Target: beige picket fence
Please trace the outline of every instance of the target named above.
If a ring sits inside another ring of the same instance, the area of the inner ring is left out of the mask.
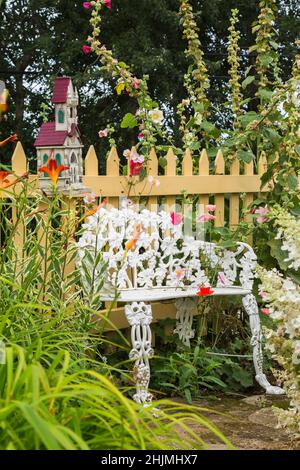
[[[197,199],[199,204],[216,203],[216,216],[215,225],[219,227],[226,225],[233,226],[239,223],[242,213],[241,208],[247,208],[257,194],[263,195],[269,188],[261,188],[260,176],[266,171],[267,165],[266,155],[262,154],[254,169],[254,163],[244,164],[242,169],[239,160],[233,160],[230,165],[226,165],[222,152],[218,151],[214,161],[214,165],[210,164],[206,150],[202,150],[199,160],[198,168],[195,175],[195,168],[190,150],[185,152],[180,166],[171,147],[166,154],[166,163],[163,175],[158,175],[158,159],[154,148],[151,152],[147,164],[147,174],[158,178],[160,182],[159,187],[152,187],[144,181],[136,183],[133,187],[129,197],[147,197],[147,205],[153,208],[162,202],[168,209],[173,208],[182,195],[183,190]],[[128,195],[128,177],[120,175],[120,160],[116,147],[111,149],[106,160],[106,175],[98,175],[98,158],[95,151],[94,146],[90,146],[85,159],[85,172],[83,180],[86,187],[90,188],[99,198],[108,197],[110,203],[118,208],[120,197]],[[12,156],[12,170],[17,175],[22,175],[28,168],[27,159],[21,143],[19,141]],[[153,304],[154,321],[174,315],[175,311],[173,304]],[[122,307],[113,310],[110,314],[110,321],[120,328],[126,327],[127,323]],[[23,242],[23,236],[20,232],[20,236],[16,235],[16,244],[20,246]],[[37,175],[31,175],[29,180],[38,181]],[[243,220],[250,220],[251,216],[246,212]],[[72,208],[76,203],[76,197],[71,202]],[[224,211],[227,199],[228,210]],[[0,193],[0,197],[5,197],[4,193]],[[68,271],[74,269],[70,265]],[[13,218],[17,217],[14,211]],[[209,169],[213,167],[213,173]],[[109,325],[107,329],[112,329]]]
[[[154,148],[151,152],[147,164],[147,174],[158,178],[160,183],[159,187],[151,186],[144,181],[139,182],[132,187],[130,197],[139,198],[144,196],[148,198],[148,205],[156,205],[161,197],[167,207],[173,207],[184,191],[198,198],[200,204],[206,204],[213,199],[216,206],[216,218],[215,225],[219,227],[227,223],[231,226],[238,224],[240,220],[241,206],[247,208],[256,194],[266,192],[268,188],[261,189],[260,177],[266,171],[267,165],[266,155],[262,154],[259,160],[255,171],[253,162],[244,164],[242,172],[239,160],[233,160],[230,164],[230,168],[225,173],[225,162],[222,152],[218,151],[214,161],[213,170],[211,174],[209,160],[206,150],[202,150],[199,160],[198,169],[195,173],[191,152],[187,150],[184,155],[180,166],[171,147],[166,154],[166,165],[164,169],[164,175],[158,175],[158,159]],[[112,148],[106,160],[106,175],[98,175],[98,159],[93,145],[90,145],[85,160],[85,173],[83,178],[85,186],[89,188],[99,197],[108,197],[111,204],[117,208],[119,202],[119,198],[128,194],[128,177],[120,175],[120,160],[116,147]],[[19,141],[12,156],[12,170],[17,175],[23,174],[27,168],[27,159],[21,143]],[[229,199],[229,212],[228,220],[225,220],[225,198]],[[32,175],[30,179],[37,179],[37,175]]]

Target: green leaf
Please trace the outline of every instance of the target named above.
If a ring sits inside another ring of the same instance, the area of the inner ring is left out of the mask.
[[[200,142],[194,142],[188,147],[192,150],[196,150],[200,149],[200,144],[201,146]]]
[[[125,69],[129,68],[127,64],[126,63],[121,61],[121,62],[118,63],[118,64],[121,68]]]
[[[193,107],[196,112],[204,113],[203,112],[205,111],[205,107],[203,103],[193,103]]]
[[[162,168],[166,167],[167,163],[167,161],[165,157],[160,157],[158,161],[159,164]]]
[[[276,51],[279,47],[279,44],[272,40],[271,39],[270,44]]]
[[[297,217],[300,217],[300,207],[294,207],[290,209],[291,214]]]
[[[270,100],[273,94],[274,93],[270,90],[265,88],[260,88],[262,89],[259,89],[258,93],[260,97],[264,100]]]
[[[130,113],[127,113],[124,117],[121,123],[121,128],[133,128],[137,126],[138,124],[138,122],[134,115]]]
[[[263,66],[267,67],[273,62],[273,58],[272,55],[266,53],[261,55],[260,54],[259,59]]]
[[[236,367],[238,368],[234,368],[232,375],[234,379],[238,382],[244,387],[249,387],[253,385],[253,382],[252,373],[246,370],[241,367]]]
[[[271,141],[271,143],[276,145],[281,139],[281,136],[277,133],[279,132],[272,130],[274,129],[266,128],[263,131],[264,136]]]
[[[248,76],[243,80],[242,84],[242,88],[244,89],[255,80],[255,76],[250,75]]]
[[[272,250],[270,250],[272,257],[276,259],[278,263],[280,268],[285,272],[288,268],[288,262],[285,261],[287,254],[282,251],[281,246],[281,241],[279,240],[274,239],[269,241],[268,240],[267,244],[270,248]]]
[[[288,181],[288,185],[289,189],[293,191],[297,189],[298,185],[298,178],[296,176],[289,174],[287,179]]]
[[[191,404],[192,404],[192,398],[191,393],[189,389],[185,389],[184,391],[185,397],[188,403]]]
[[[260,116],[255,112],[254,111],[250,111],[238,117],[238,120],[244,125],[242,126],[246,126],[250,123],[256,120],[259,120]]]
[[[296,153],[300,156],[300,145],[296,145],[298,146],[295,146],[295,149]]]
[[[246,163],[251,163],[255,157],[255,156],[251,150],[241,150],[241,149],[237,151],[237,155],[238,159]]]

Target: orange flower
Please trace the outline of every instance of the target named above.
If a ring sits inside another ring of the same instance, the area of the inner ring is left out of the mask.
[[[45,165],[40,168],[39,167],[39,172],[46,172],[52,181],[55,188],[56,187],[58,178],[61,172],[69,169],[69,167],[61,164],[58,167],[56,160],[52,158],[50,158],[48,163],[47,161],[48,166]]]
[[[94,214],[101,208],[108,204],[108,198],[105,198],[101,203],[101,204],[88,211],[84,214],[84,218],[90,216]]]
[[[5,189],[9,187],[14,185],[22,179],[26,177],[28,177],[28,173],[24,173],[21,177],[14,179],[16,180],[11,181],[7,178],[11,173],[7,171],[0,171],[0,189]]]
[[[125,250],[128,251],[134,248],[140,236],[142,231],[141,224],[137,224],[135,227],[132,237],[129,241],[126,242],[125,246]]]
[[[0,141],[0,147],[1,147],[7,144],[8,142],[15,141],[18,139],[17,134],[15,134],[11,135],[11,136],[7,138],[2,141]]]

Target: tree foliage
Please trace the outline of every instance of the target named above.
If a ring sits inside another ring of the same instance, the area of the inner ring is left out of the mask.
[[[7,124],[0,129],[5,134],[16,130],[30,154],[35,133],[41,122],[41,103],[49,103],[54,76],[65,74],[73,75],[81,97],[80,126],[85,144],[96,143],[99,149],[98,130],[109,122],[119,122],[125,111],[134,111],[136,105],[133,99],[125,95],[116,96],[114,81],[100,70],[101,64],[82,54],[81,47],[89,33],[88,12],[82,8],[82,2],[77,0],[4,0],[0,6],[1,15],[0,32],[0,78],[5,80],[10,91],[12,100],[11,111]],[[103,42],[113,50],[115,56],[129,64],[137,76],[150,75],[148,84],[151,95],[167,111],[169,128],[173,129],[178,143],[178,118],[174,117],[177,104],[185,97],[184,78],[189,62],[184,53],[186,46],[179,21],[179,0],[112,0],[113,8],[103,13]],[[251,27],[258,13],[258,0],[193,0],[192,3],[211,83],[208,97],[215,107],[213,119],[227,125],[227,114],[223,104],[227,98],[228,67],[226,47],[231,8],[239,7],[239,29],[241,33],[241,69],[243,75],[249,64],[255,63],[255,52],[249,55],[247,49],[255,42]],[[298,1],[280,0],[277,26],[280,64],[284,73],[283,80],[288,76],[295,49],[293,43],[300,25]],[[129,131],[121,131],[118,138],[123,145],[127,139],[127,147],[132,137]]]

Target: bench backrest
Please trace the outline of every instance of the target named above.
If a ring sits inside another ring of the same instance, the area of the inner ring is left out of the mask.
[[[126,209],[109,209],[101,208],[97,213],[89,217],[83,227],[83,233],[78,243],[79,257],[79,267],[83,263],[89,252],[89,260],[96,259],[97,254],[102,253],[102,259],[107,265],[106,280],[111,283],[119,289],[134,288],[147,288],[165,286],[175,287],[188,285],[195,288],[200,285],[223,286],[232,286],[237,285],[247,288],[252,288],[256,257],[251,247],[244,243],[237,243],[236,247],[232,250],[221,248],[215,244],[197,240],[193,237],[183,235],[183,224],[173,225],[170,214],[163,211],[157,213],[143,210],[139,213],[130,208]],[[140,223],[142,230],[141,234],[132,250],[125,251],[125,243],[132,238],[135,228]],[[96,276],[101,274],[96,271]]]

